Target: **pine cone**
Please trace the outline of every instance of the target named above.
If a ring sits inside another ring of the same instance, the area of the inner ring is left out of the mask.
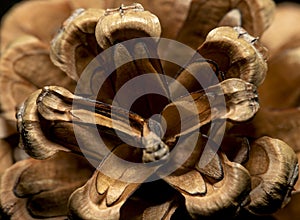
[[[281,13],[293,10],[287,6],[278,6],[274,23],[260,42],[259,38],[270,25],[275,11],[275,5],[271,0],[215,1],[154,1],[142,0],[141,4],[130,1],[104,1],[49,0],[22,2],[8,13],[1,28],[0,85],[2,89],[0,100],[4,128],[16,124],[1,136],[7,143],[0,151],[8,151],[9,158],[1,169],[0,203],[3,214],[13,219],[202,219],[244,218],[248,216],[270,215],[282,208],[290,201],[292,190],[298,187],[297,131],[297,92],[287,98],[283,96],[291,87],[297,91],[296,80],[286,79],[289,86],[281,85],[284,70],[288,68],[293,79],[297,79],[295,64],[288,62],[297,55],[298,41],[272,42],[274,30],[278,30]],[[20,136],[18,147],[31,158],[20,158],[12,165],[14,143],[11,137]],[[284,219],[284,208],[274,216],[279,219]],[[270,48],[269,59],[264,45]]]

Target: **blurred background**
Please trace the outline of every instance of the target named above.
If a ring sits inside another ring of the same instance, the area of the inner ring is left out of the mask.
[[[1,0],[0,14],[1,18],[9,8],[16,3],[22,1],[20,0]]]
[[[0,7],[1,5],[0,10],[0,18],[4,15],[7,10],[16,3],[22,1],[20,0],[1,0]],[[287,0],[275,0],[276,3],[285,2],[287,2]],[[291,2],[298,2],[298,0],[288,0]],[[138,3],[138,0],[137,1]]]

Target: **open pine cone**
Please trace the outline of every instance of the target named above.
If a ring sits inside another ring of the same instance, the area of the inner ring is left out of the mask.
[[[271,215],[289,203],[293,189],[299,190],[298,173],[299,144],[296,135],[298,128],[297,66],[299,61],[287,62],[299,55],[299,41],[272,41],[274,31],[281,27],[279,20],[282,13],[292,8],[281,6],[277,10],[274,24],[263,37],[263,43],[270,48],[268,66],[266,49],[258,39],[270,25],[275,11],[275,4],[270,0],[215,1],[141,0],[139,4],[131,1],[112,1],[47,0],[22,2],[7,14],[1,28],[0,93],[2,137],[0,174],[1,178],[0,201],[3,218],[20,219],[149,219],[228,219],[249,216]],[[182,67],[159,57],[167,57],[171,60],[182,56],[184,47],[176,47],[176,41],[188,46],[194,53],[186,56]],[[135,78],[148,76],[147,80],[140,80],[133,90],[122,92],[125,85]],[[140,97],[130,106],[125,107],[131,96]],[[297,91],[287,98],[283,95],[293,87]],[[284,219],[284,209],[273,216],[279,219]],[[288,68],[292,79],[287,79],[283,74]],[[16,136],[20,136],[18,145],[22,150],[16,151]],[[281,85],[281,79],[286,79],[289,86]],[[162,45],[163,38],[174,39]],[[198,76],[204,77],[206,83],[199,82]],[[219,144],[212,136],[218,137],[222,136]],[[149,93],[154,88],[160,95]],[[113,67],[113,73],[107,73]],[[90,74],[86,81],[86,73]]]

